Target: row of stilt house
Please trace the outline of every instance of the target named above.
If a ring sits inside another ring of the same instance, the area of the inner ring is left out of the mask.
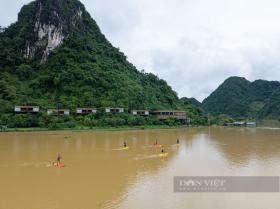
[[[135,116],[147,116],[152,115],[157,117],[158,119],[163,120],[170,119],[170,118],[182,120],[186,120],[187,119],[187,115],[185,111],[175,110],[153,110],[155,111],[149,110],[133,110],[125,111],[125,108],[116,108],[109,107],[100,109],[94,108],[76,108],[76,112],[71,112],[70,109],[48,109],[46,110],[48,115],[56,114],[61,115],[69,115],[71,114],[83,116],[91,114],[95,114],[100,111],[105,111],[105,113],[113,113],[115,114],[127,112]],[[15,106],[14,111],[15,113],[20,114],[38,114],[40,111],[40,107],[36,106]]]

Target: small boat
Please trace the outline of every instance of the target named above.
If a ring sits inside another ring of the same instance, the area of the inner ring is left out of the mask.
[[[159,157],[167,157],[168,155],[168,153],[163,153],[159,154]]]
[[[129,150],[129,147],[124,147],[121,149],[125,150]]]
[[[58,168],[64,168],[65,166],[65,164],[61,163],[54,163],[54,166]]]

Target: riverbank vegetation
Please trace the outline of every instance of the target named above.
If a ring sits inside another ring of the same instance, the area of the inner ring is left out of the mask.
[[[67,128],[70,129],[74,129],[78,127],[82,128],[86,128],[93,129],[98,127],[101,128],[111,128],[126,127],[159,126],[157,127],[164,126],[172,127],[188,125],[190,121],[186,120],[170,119],[164,120],[160,120],[155,117],[157,116],[135,116],[131,114],[127,113],[120,113],[116,114],[110,113],[104,113],[100,113],[84,116],[68,115],[60,115],[56,114],[48,115],[45,113],[40,113],[36,115],[28,114],[3,114],[0,118],[0,124],[5,124],[9,128],[40,128],[54,130],[63,129]],[[191,122],[192,125],[202,125],[207,123],[206,117],[202,117],[192,121]]]

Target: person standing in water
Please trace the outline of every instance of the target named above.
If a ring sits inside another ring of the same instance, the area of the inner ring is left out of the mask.
[[[161,153],[164,154],[165,153],[165,149],[164,146],[161,146]]]
[[[61,161],[62,157],[59,153],[57,157],[57,163],[56,161],[57,165],[59,165],[61,164]]]
[[[158,141],[157,138],[154,145],[157,146],[158,145]]]
[[[123,145],[125,149],[127,146],[127,144],[125,140]]]
[[[181,144],[180,143],[180,140],[178,138],[177,140],[177,145]]]

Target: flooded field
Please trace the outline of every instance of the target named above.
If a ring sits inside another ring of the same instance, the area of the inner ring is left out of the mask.
[[[276,129],[217,128],[188,128],[190,129],[129,131],[113,132],[44,132],[22,133],[0,133],[0,209],[157,209],[243,209],[261,209],[265,208],[280,209],[280,193],[264,193],[257,194],[249,193],[179,193],[173,193],[173,176],[280,176],[280,130]],[[67,166],[64,168],[57,168],[49,165],[56,160],[58,152],[63,157],[62,162]],[[159,156],[161,149],[153,145],[156,140],[164,147],[169,156],[163,157]],[[122,150],[124,140],[129,145],[129,150]],[[180,139],[180,146],[176,145],[176,139]]]

